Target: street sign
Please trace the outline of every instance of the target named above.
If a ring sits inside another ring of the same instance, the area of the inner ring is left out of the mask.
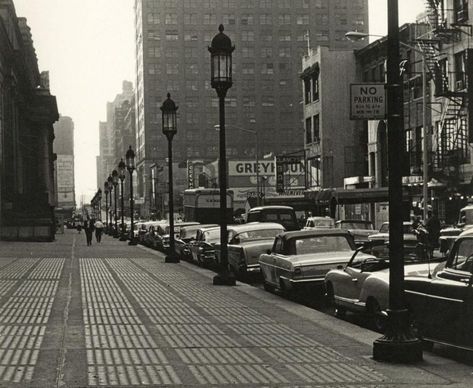
[[[386,119],[386,92],[384,83],[372,83],[366,84],[350,84],[350,119],[355,120],[359,119],[364,120]]]

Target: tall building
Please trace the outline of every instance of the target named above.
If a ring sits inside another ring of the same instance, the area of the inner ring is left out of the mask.
[[[129,121],[125,120],[130,110],[134,110],[134,93],[132,81],[123,81],[121,93],[117,94],[113,101],[107,103],[107,121],[99,123],[99,155],[97,158],[97,187],[103,189],[104,182],[114,169],[116,169],[121,158],[124,158],[129,145],[134,146],[134,125],[130,126]]]
[[[72,213],[76,205],[75,200],[74,159],[74,124],[72,118],[65,116],[61,116],[54,126],[55,139],[53,148],[56,155],[56,163],[55,174],[57,193],[57,202],[56,215],[61,214],[64,218],[68,218],[72,217]]]
[[[135,0],[135,10],[137,79],[136,84],[137,123],[136,132],[138,187],[137,195],[144,200],[144,212],[152,204],[148,193],[152,192],[151,166],[165,164],[166,150],[166,139],[161,132],[161,113],[159,109],[168,92],[179,107],[178,132],[174,139],[174,157],[176,161],[194,160],[213,161],[218,157],[218,144],[215,126],[218,122],[218,98],[210,83],[210,62],[208,48],[221,23],[225,26],[225,32],[236,46],[233,56],[233,71],[234,83],[226,98],[227,152],[229,157],[254,158],[256,148],[254,137],[250,137],[240,128],[258,131],[259,157],[270,152],[277,154],[299,150],[304,147],[300,81],[299,76],[301,59],[310,46],[322,45],[340,49],[345,48],[353,49],[353,43],[346,40],[344,35],[348,30],[368,31],[368,0],[185,0],[181,1],[163,0]]]
[[[1,0],[0,5],[0,57],[1,61],[0,74],[2,85],[0,89],[1,112],[0,117],[0,130],[1,134],[0,151],[1,158],[0,171],[0,238],[12,240],[31,240],[50,241],[54,239],[56,224],[54,218],[54,208],[56,200],[54,181],[53,123],[59,118],[55,96],[51,95],[49,88],[49,74],[38,70],[38,63],[30,29],[25,19],[17,17],[12,0]]]

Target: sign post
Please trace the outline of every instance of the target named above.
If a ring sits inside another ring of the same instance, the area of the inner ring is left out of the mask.
[[[366,84],[350,84],[350,120],[377,120],[386,118],[386,92],[384,83],[373,83],[369,84],[365,83]]]

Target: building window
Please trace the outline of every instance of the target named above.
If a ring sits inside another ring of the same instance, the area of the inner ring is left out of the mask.
[[[455,90],[460,90],[464,88],[466,83],[466,76],[465,78],[466,70],[466,51],[463,51],[458,53],[454,55],[455,67]]]
[[[264,15],[260,15],[260,24],[263,25],[271,25],[272,23],[272,15],[270,14],[262,14]]]
[[[319,100],[319,83],[318,74],[314,74],[312,77],[312,100],[315,101]]]
[[[262,68],[261,73],[264,74],[274,74],[274,67],[273,63],[264,63],[263,65],[262,63]]]
[[[289,47],[280,47],[279,50],[279,57],[291,57],[291,48]]]
[[[160,18],[158,13],[148,13],[147,18],[148,25],[149,24],[159,24],[160,22]]]
[[[177,14],[167,14],[165,17],[165,24],[169,25],[170,24],[177,24]]]
[[[319,115],[315,115],[314,117],[313,115],[313,141],[316,142],[320,142],[320,130]]]
[[[310,117],[305,119],[305,124],[306,140],[306,144],[311,144],[312,142],[312,118]]]
[[[250,42],[254,41],[254,32],[252,31],[243,31],[242,34],[242,41],[246,41]]]
[[[454,0],[454,16],[455,22],[459,23],[464,22],[468,20],[468,0]]]
[[[304,88],[305,104],[309,104],[311,101],[311,85],[310,78],[305,78],[304,81]]]

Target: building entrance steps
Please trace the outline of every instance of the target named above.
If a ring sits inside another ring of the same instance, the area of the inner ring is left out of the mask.
[[[238,283],[236,287],[218,287],[211,285],[214,273],[184,262],[177,264],[165,264],[163,254],[105,236],[101,244],[85,245],[85,235],[67,229],[54,243],[22,243],[0,242],[0,385],[10,387],[158,386],[235,387],[306,387],[329,386],[343,387],[416,386],[422,387],[471,386],[473,381],[471,366],[428,353],[422,363],[412,366],[378,363],[371,359],[372,345],[378,334],[295,303],[246,284]]]

